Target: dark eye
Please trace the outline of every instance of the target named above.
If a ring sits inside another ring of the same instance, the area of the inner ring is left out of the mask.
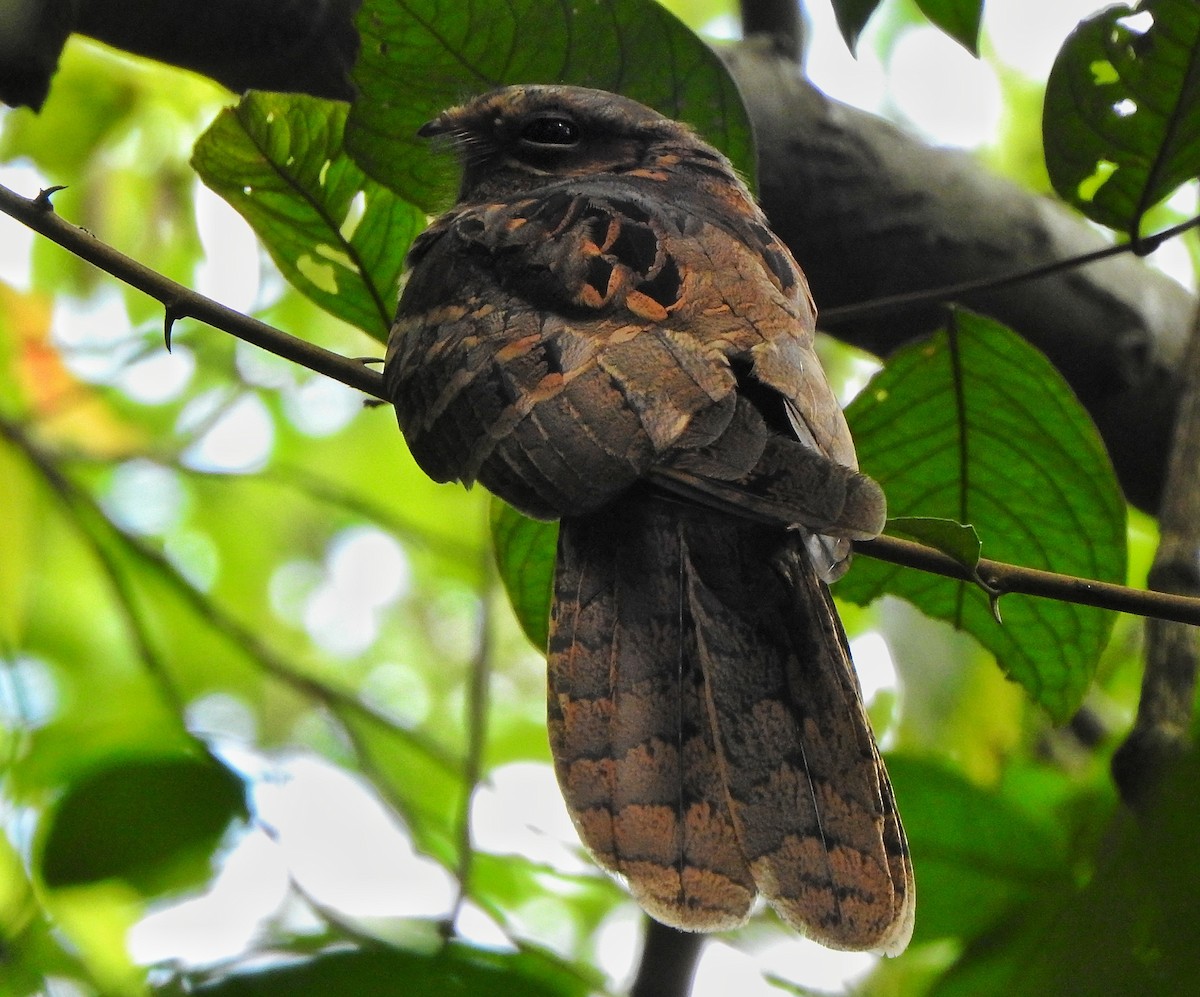
[[[526,124],[520,134],[521,141],[530,145],[564,147],[572,146],[578,143],[581,131],[574,121],[566,117],[541,117],[533,120]]]

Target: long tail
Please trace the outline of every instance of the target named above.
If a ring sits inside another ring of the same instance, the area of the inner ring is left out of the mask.
[[[786,921],[829,947],[899,952],[911,936],[914,895],[911,866],[892,791],[863,708],[844,633],[826,589],[808,561],[801,535],[638,492],[595,515],[562,521],[549,652],[549,727],[559,781],[581,837],[602,865],[626,878],[636,899],[656,919],[687,930],[719,930],[742,924],[760,892]]]

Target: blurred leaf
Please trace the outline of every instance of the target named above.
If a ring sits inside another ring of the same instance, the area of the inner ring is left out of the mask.
[[[983,0],[916,0],[917,5],[922,12],[932,23],[961,44],[973,55],[978,56],[979,52],[978,44],[983,4]]]
[[[306,96],[250,92],[235,107],[224,110],[197,142],[191,162],[204,181],[246,217],[287,279],[320,306],[385,342],[394,315],[400,274],[409,244],[425,223],[422,213],[364,174],[342,150],[347,105]]]
[[[364,711],[335,704],[332,710],[350,734],[362,759],[362,767],[385,800],[400,814],[419,849],[448,868],[455,868],[458,862],[460,808],[464,778],[461,764],[432,748],[424,738],[409,734]]]
[[[211,873],[211,854],[231,821],[247,816],[243,784],[239,777],[210,757],[120,759],[82,776],[70,785],[53,811],[41,851],[42,878],[50,887],[65,887],[119,877],[148,895],[191,884]]]
[[[934,997],[995,997],[1012,994],[1070,994],[1074,997],[1105,997],[1112,994],[1136,994],[1140,997],[1166,997],[1193,992],[1200,973],[1200,952],[1195,943],[1195,926],[1200,917],[1200,855],[1195,848],[1195,787],[1200,779],[1200,759],[1194,751],[1171,769],[1155,807],[1137,818],[1118,807],[1113,823],[1100,838],[1095,872],[1083,887],[1046,892],[1013,916],[1003,930],[968,947],[959,962],[931,992]]]
[[[1058,194],[1094,220],[1137,236],[1144,212],[1200,173],[1200,8],[1194,0],[1144,0],[1135,13],[1125,6],[1111,6],[1083,21],[1063,44],[1048,80],[1043,116],[1043,139],[1049,176]]]
[[[491,523],[493,542],[499,574],[518,620],[532,644],[541,651],[546,650],[548,639],[549,608],[553,591],[558,526],[556,522],[540,522],[524,516],[498,498],[493,498],[491,506]]]
[[[978,43],[983,4],[983,0],[915,0],[916,5],[930,22],[961,44],[974,55],[978,56]],[[880,5],[882,0],[832,0],[837,23],[843,37],[852,52],[856,50],[858,42],[867,23]]]
[[[428,144],[415,136],[421,124],[473,94],[514,83],[568,83],[616,91],[688,123],[729,156],[746,177],[754,177],[754,152],[749,123],[734,84],[713,51],[663,7],[651,0],[624,0],[574,5],[548,0],[504,0],[496,3],[451,5],[435,0],[413,0],[401,5],[388,0],[365,0],[357,20],[363,42],[353,78],[361,93],[351,110],[346,135],[347,150],[369,174],[431,212],[443,207],[453,198],[458,174],[446,157],[430,157]]]
[[[949,555],[966,568],[973,569],[978,565],[981,549],[981,542],[977,532],[972,526],[964,525],[952,520],[929,517],[889,517],[885,530],[887,534],[902,536],[916,541]]]
[[[17,451],[0,434],[0,509],[4,512],[0,519],[0,596],[0,650],[19,646],[24,627],[28,600],[32,587],[32,577],[39,553],[35,542],[39,522],[44,511],[43,498],[27,463]]]
[[[46,906],[54,921],[55,932],[69,940],[70,950],[77,955],[89,978],[95,981],[95,993],[108,997],[147,997],[146,968],[135,963],[126,944],[128,933],[146,912],[144,898],[131,886],[121,880],[107,880],[102,882],[59,889],[46,896]]]
[[[946,331],[897,351],[847,410],[862,467],[883,486],[893,515],[942,517],[973,525],[982,538],[984,555],[997,560],[1118,583],[1125,578],[1125,507],[1097,430],[1060,376],[1042,355],[1001,325],[968,313],[957,313],[958,335],[952,339]],[[963,627],[995,655],[1002,668],[1060,721],[1072,714],[1089,683],[1113,623],[1110,612],[1043,599],[1007,594],[1000,602],[1004,625],[996,623],[986,594],[970,585],[861,557],[836,590],[839,597],[863,604],[886,592],[905,597],[928,615]]]
[[[1035,894],[1071,888],[1062,832],[1049,812],[1040,821],[993,790],[974,785],[938,763],[893,755],[887,761],[907,833],[918,883],[918,908],[915,943],[942,938],[969,939],[992,927]]]
[[[880,4],[882,0],[832,0],[838,26],[848,47],[852,52],[856,50],[859,38],[869,19]]]
[[[27,878],[21,858],[4,834],[0,832],[0,997],[26,997],[39,991],[47,975],[65,977],[87,975],[76,953],[68,954],[37,899],[32,885]]]
[[[409,994],[454,997],[586,997],[593,988],[565,965],[550,957],[528,951],[498,952],[476,948],[452,941],[435,953],[379,948],[331,951],[304,962],[236,973],[191,991],[203,997],[322,997],[396,997]]]
[[[68,45],[54,81],[54,96],[39,113],[6,114],[0,140],[0,161],[8,162],[20,156],[30,157],[45,171],[52,183],[62,183],[127,125],[142,109],[136,76],[113,74],[110,57],[102,55],[95,47]]]

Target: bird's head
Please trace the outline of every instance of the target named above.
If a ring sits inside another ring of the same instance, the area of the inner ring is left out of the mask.
[[[532,191],[564,178],[628,173],[676,163],[680,158],[707,163],[710,172],[726,172],[734,179],[732,168],[721,154],[701,140],[690,128],[628,98],[600,90],[560,85],[517,85],[494,90],[448,110],[424,125],[417,133],[424,137],[441,137],[450,141],[462,162],[463,175],[459,198],[463,200],[480,200],[492,196]]]

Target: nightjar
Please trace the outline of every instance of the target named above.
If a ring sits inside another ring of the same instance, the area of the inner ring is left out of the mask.
[[[686,930],[722,930],[744,923],[760,893],[787,923],[830,947],[900,952],[912,934],[913,871],[891,787],[863,707],[844,632],[825,584],[845,569],[851,539],[877,536],[886,515],[882,491],[858,470],[851,436],[814,351],[815,310],[804,277],[725,157],[685,126],[620,95],[567,86],[510,86],[446,111],[420,131],[450,141],[464,168],[458,202],[415,241],[387,356],[384,381],[412,454],[431,478],[481,484],[531,517],[561,520],[548,652],[550,741],[559,782],[581,838],[601,865],[623,877],[646,912]]]

